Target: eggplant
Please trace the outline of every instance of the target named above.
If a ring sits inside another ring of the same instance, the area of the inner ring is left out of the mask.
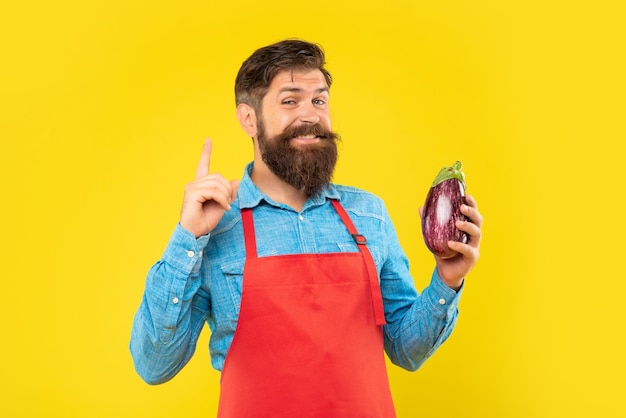
[[[422,232],[425,244],[432,253],[441,258],[450,258],[458,254],[447,246],[447,241],[456,241],[467,243],[469,238],[468,234],[456,228],[455,224],[456,220],[469,220],[466,216],[461,213],[460,208],[462,204],[466,204],[465,195],[465,177],[461,169],[463,164],[457,160],[452,166],[443,167],[436,177],[427,195],[422,214]]]

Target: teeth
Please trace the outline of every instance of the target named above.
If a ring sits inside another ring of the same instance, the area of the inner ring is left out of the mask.
[[[295,137],[297,139],[313,139],[317,137],[314,135],[304,135]]]

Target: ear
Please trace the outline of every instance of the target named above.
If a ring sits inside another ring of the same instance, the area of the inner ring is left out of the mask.
[[[241,126],[248,136],[252,138],[256,137],[258,132],[257,125],[256,113],[254,109],[250,106],[244,103],[240,103],[237,107],[237,117]]]

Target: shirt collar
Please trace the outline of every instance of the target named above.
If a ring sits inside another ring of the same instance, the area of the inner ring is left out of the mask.
[[[238,190],[237,199],[240,208],[254,208],[264,201],[274,206],[281,207],[286,206],[274,201],[262,192],[251,179],[250,175],[252,171],[254,162],[251,162],[246,165],[241,182]],[[334,199],[339,200],[340,196],[334,185],[332,184],[315,195],[311,196],[305,204],[303,210],[310,206],[322,205],[328,199]]]

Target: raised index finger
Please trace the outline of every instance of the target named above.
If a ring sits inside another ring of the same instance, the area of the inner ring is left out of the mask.
[[[211,139],[207,138],[204,144],[202,152],[197,169],[195,178],[198,179],[207,176],[209,173],[210,162],[212,149],[212,143]]]

